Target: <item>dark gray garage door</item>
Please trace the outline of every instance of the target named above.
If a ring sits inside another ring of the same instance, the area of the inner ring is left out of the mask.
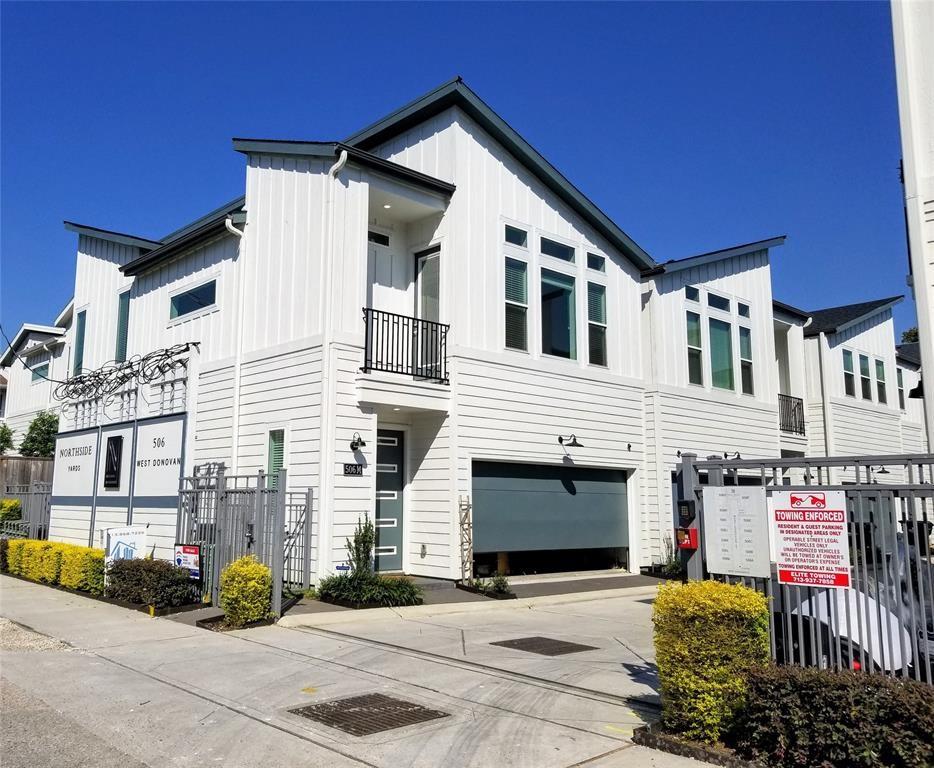
[[[473,540],[475,553],[545,550],[616,548],[628,546],[626,471],[582,468],[563,465],[537,465],[490,462],[473,462]]]

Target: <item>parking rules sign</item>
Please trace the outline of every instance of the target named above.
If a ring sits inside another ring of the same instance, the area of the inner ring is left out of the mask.
[[[851,578],[845,492],[814,489],[805,491],[774,491],[770,500],[770,512],[779,584],[833,588],[847,588],[851,586]]]

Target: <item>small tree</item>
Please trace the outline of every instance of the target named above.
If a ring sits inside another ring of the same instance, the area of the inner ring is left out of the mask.
[[[917,343],[919,340],[919,333],[917,327],[912,327],[905,330],[902,334],[901,343]]]
[[[52,458],[54,453],[55,438],[58,432],[59,424],[59,418],[55,413],[48,411],[40,411],[32,421],[20,446],[20,452],[22,456]]]
[[[6,424],[0,424],[0,456],[4,455],[6,451],[10,450],[14,447],[13,438],[13,433],[10,427]]]
[[[375,530],[372,522],[366,514],[362,523],[359,519],[352,539],[346,539],[346,546],[349,556],[352,574],[357,575],[372,573],[373,569],[373,550],[375,543]]]

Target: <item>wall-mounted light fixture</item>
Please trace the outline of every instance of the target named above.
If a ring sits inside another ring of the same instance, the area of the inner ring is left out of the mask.
[[[366,442],[362,438],[359,432],[355,432],[352,437],[350,444],[350,450],[354,452],[358,451],[362,447],[366,447]]]
[[[880,467],[876,472],[877,475],[883,475],[890,474],[889,470],[886,469],[885,466],[880,466]]]
[[[558,435],[558,443],[565,447],[585,447],[578,442],[575,434],[572,434],[567,437],[562,436]]]

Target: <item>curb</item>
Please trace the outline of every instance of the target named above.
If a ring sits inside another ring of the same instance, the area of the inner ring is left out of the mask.
[[[399,619],[403,620],[423,617],[492,611],[528,610],[538,607],[656,594],[657,586],[642,586],[515,599],[413,606],[394,608],[379,608],[330,612],[286,615],[277,622],[279,626],[289,628],[312,627],[343,623]]]

